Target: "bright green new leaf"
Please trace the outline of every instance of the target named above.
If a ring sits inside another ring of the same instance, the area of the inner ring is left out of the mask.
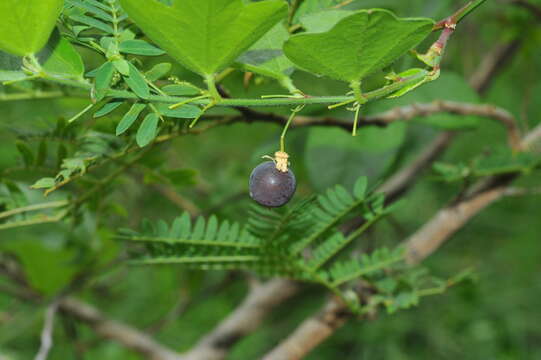
[[[63,0],[2,0],[0,3],[0,14],[2,14],[2,21],[0,21],[0,49],[15,55],[22,56],[36,53],[44,47],[52,32],[63,5]]]
[[[244,5],[241,0],[175,0],[171,7],[155,0],[121,0],[121,5],[131,18],[145,33],[150,38],[170,55],[189,69],[204,76],[213,74],[223,69],[229,65],[241,54],[259,39],[287,14],[287,7],[285,2],[281,0],[269,0]]]
[[[300,68],[314,73],[349,82],[359,80],[389,65],[399,57],[417,45],[431,33],[434,23],[432,19],[418,18],[398,18],[392,13],[386,10],[377,9],[359,11],[342,19],[329,32],[317,33],[305,33],[292,36],[284,45],[284,51],[287,57]]]
[[[159,119],[157,114],[153,113],[149,113],[144,119],[139,128],[136,135],[136,141],[139,146],[143,147],[147,145],[155,138],[157,134],[157,130]]]
[[[55,179],[50,177],[45,177],[47,178],[42,178],[35,182],[31,187],[32,189],[36,189],[49,188],[54,186],[55,184]]]

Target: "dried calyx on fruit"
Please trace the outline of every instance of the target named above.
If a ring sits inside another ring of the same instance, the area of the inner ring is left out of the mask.
[[[278,151],[273,155],[275,155],[273,159],[273,157],[267,155],[263,156],[263,158],[267,158],[271,160],[275,163],[276,169],[282,172],[287,172],[288,170],[289,163],[288,158],[289,160],[289,156],[286,152],[282,151]]]
[[[265,155],[264,158],[270,158],[272,161],[265,162],[259,165],[252,171],[249,183],[250,197],[261,205],[269,207],[280,207],[287,203],[292,197],[296,189],[296,180],[293,172],[289,169],[288,154],[283,151],[277,151],[274,158]]]

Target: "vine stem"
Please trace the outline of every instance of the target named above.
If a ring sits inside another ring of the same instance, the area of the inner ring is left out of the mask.
[[[287,106],[312,105],[328,105],[340,103],[350,103],[357,99],[353,96],[293,96],[284,98],[260,99],[262,98],[246,99],[239,98],[235,99],[223,99],[212,105],[226,107],[264,107]],[[364,98],[368,101],[380,99],[419,81],[422,76],[418,75],[414,75],[375,90],[363,94]],[[212,103],[213,99],[207,98],[195,98],[157,95],[151,95],[145,99],[154,102],[158,102],[171,104],[184,103],[190,103],[204,106]],[[43,73],[36,77],[42,80],[53,82],[63,85],[91,91],[92,85],[86,81],[62,78]],[[107,92],[107,96],[122,99],[140,99],[137,95],[127,90],[116,90],[112,89]]]

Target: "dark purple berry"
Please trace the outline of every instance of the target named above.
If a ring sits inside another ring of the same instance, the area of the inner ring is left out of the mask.
[[[261,205],[268,207],[280,207],[287,203],[292,197],[296,189],[296,180],[293,173],[289,168],[286,173],[276,169],[276,164],[272,161],[267,161],[257,166],[251,173],[249,184],[250,197]]]

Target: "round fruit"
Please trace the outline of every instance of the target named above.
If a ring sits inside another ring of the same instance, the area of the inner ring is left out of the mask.
[[[296,180],[293,172],[289,169],[285,172],[279,171],[276,167],[275,161],[267,161],[257,166],[251,173],[249,184],[250,197],[261,205],[269,207],[280,207],[287,203],[292,197],[296,189]]]

